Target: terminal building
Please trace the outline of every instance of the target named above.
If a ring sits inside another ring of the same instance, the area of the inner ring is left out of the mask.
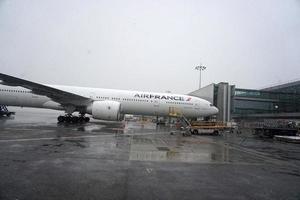
[[[266,88],[258,90],[237,88],[235,85],[230,85],[229,83],[223,82],[216,84],[211,84],[190,93],[190,95],[202,98],[207,100],[214,104],[219,110],[216,120],[225,122],[236,121],[246,119],[256,119],[260,118],[269,119],[300,119],[300,81],[296,81],[287,83]]]

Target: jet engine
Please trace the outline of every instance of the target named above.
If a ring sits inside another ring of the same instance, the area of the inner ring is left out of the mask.
[[[121,105],[119,102],[113,101],[95,101],[87,108],[87,112],[93,116],[93,118],[101,120],[104,120],[117,121],[121,119],[121,115],[120,113],[121,109]]]

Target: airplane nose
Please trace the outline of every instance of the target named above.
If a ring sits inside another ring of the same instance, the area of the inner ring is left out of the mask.
[[[217,114],[219,111],[219,109],[217,107],[213,106],[213,114]]]

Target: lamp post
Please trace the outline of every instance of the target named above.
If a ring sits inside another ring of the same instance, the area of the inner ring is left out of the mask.
[[[199,70],[200,73],[199,78],[199,90],[201,87],[201,71],[203,71],[207,68],[203,65],[198,65],[200,66],[196,66],[195,69],[195,70]]]

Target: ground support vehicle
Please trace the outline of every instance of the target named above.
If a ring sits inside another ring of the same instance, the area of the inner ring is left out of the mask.
[[[268,137],[272,138],[276,135],[285,136],[296,136],[299,131],[299,127],[297,127],[295,122],[286,120],[274,120],[272,121],[267,121],[262,123],[258,123],[256,127],[253,128],[254,132],[254,135],[261,137]]]
[[[191,122],[190,130],[192,134],[199,135],[220,135],[220,133],[229,128],[227,126],[226,124],[222,122],[208,121],[193,121],[195,122]]]
[[[296,136],[298,132],[298,129],[296,128],[291,128],[285,127],[287,128],[281,127],[282,128],[274,127],[259,127],[254,129],[254,135],[256,135],[262,137],[274,137],[275,135],[288,136]]]

